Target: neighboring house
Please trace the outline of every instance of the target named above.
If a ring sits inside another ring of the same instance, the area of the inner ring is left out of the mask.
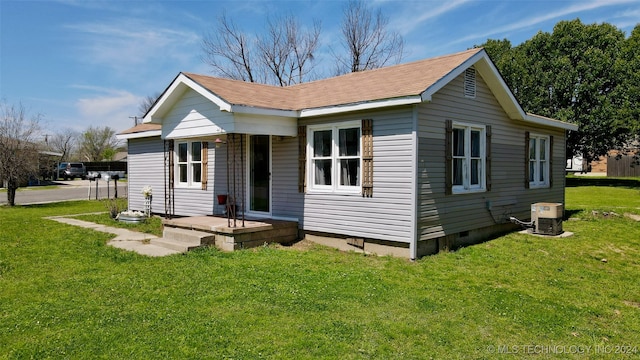
[[[508,217],[529,218],[532,202],[564,202],[565,131],[578,129],[575,125],[525,113],[483,49],[474,49],[450,55],[285,87],[270,86],[180,72],[146,115],[142,124],[119,134],[120,139],[128,139],[129,208],[143,210],[142,188],[149,184],[153,189],[153,211],[185,216],[220,214],[226,209],[217,202],[217,195],[228,195],[240,210],[252,217],[296,220],[304,236],[331,245],[354,244],[374,252],[415,258],[444,249],[477,242],[514,228]]]
[[[113,157],[112,161],[117,161],[126,162],[128,153],[125,151],[118,151]]]
[[[20,181],[19,186],[22,187],[40,184],[40,180],[54,180],[57,164],[59,159],[63,154],[61,153],[43,150],[38,150],[37,169],[37,176],[33,175],[26,176]],[[0,188],[7,188],[7,180],[3,178],[3,174],[0,173]]]

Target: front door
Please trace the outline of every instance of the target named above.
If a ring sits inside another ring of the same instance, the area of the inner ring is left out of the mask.
[[[249,142],[249,150],[248,175],[249,173],[248,191],[249,195],[248,200],[248,207],[250,212],[255,212],[259,213],[270,214],[271,210],[270,194],[271,192],[271,140],[269,135],[251,135]]]

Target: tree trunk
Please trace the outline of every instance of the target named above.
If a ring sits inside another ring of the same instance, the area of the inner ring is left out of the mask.
[[[9,180],[7,183],[7,201],[9,206],[15,206],[15,196],[17,188],[17,183],[13,180]]]

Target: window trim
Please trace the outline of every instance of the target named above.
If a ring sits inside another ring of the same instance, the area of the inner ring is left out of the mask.
[[[452,194],[462,194],[483,192],[487,192],[487,126],[485,125],[452,121],[452,130],[459,129],[464,129],[465,147],[463,157],[453,156],[454,152],[453,131],[451,133],[450,145],[451,147],[451,180],[452,178],[451,191]],[[471,130],[479,130],[480,152],[479,157],[472,157],[480,160],[481,171],[478,175],[479,185],[470,185],[472,159],[471,152]],[[453,185],[454,159],[461,158],[464,160],[463,165],[463,185]]]
[[[202,158],[203,140],[176,141],[174,146],[175,150],[174,174],[175,182],[175,186],[181,188],[197,188],[202,189],[202,174],[205,170],[203,168],[204,162]],[[193,165],[200,163],[201,175],[200,182],[193,181],[193,173],[192,169]],[[181,144],[186,144],[187,148],[187,162],[181,162],[179,156],[179,148]],[[200,160],[198,161],[193,160],[193,143],[200,143]],[[180,165],[186,165],[187,177],[187,181],[185,182],[180,181]]]
[[[532,159],[530,158],[531,150],[531,140],[536,140],[535,143],[536,147],[535,152],[536,157],[533,161],[535,161],[534,170],[533,175],[529,169],[528,176],[533,176],[533,181],[527,179],[530,189],[549,188],[551,185],[551,180],[550,176],[551,166],[550,168],[551,160],[550,158],[551,154],[551,137],[548,135],[534,133],[530,133],[528,139],[529,143],[526,147],[528,151],[526,155],[528,160],[527,165],[530,170]],[[545,140],[545,152],[546,156],[544,168],[543,170],[546,175],[543,182],[535,179],[539,179],[540,159],[540,140]]]
[[[354,194],[361,194],[362,190],[363,176],[363,144],[362,121],[359,120],[340,122],[307,126],[307,192],[312,193],[331,193]],[[341,129],[352,129],[357,128],[359,133],[358,156],[339,156],[339,133]],[[340,159],[359,159],[359,165],[358,173],[359,185],[355,186],[345,185],[340,185]],[[328,157],[314,157],[314,133],[317,131],[325,131],[331,129],[331,155]],[[315,160],[323,160],[331,160],[331,185],[321,185],[315,184]]]

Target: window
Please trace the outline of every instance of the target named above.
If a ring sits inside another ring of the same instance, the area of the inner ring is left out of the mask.
[[[309,126],[308,143],[309,150],[310,178],[311,189],[329,191],[360,192],[361,188],[362,166],[361,143],[361,123],[358,121],[338,124],[318,126]]]
[[[200,186],[202,182],[202,142],[198,141],[194,141],[192,142],[183,142],[177,143],[177,155],[176,168],[178,183],[181,186]]]
[[[485,127],[462,124],[453,124],[451,132],[451,185],[453,193],[457,193],[486,190],[485,174],[486,164],[485,153],[486,155]]]
[[[547,187],[550,185],[549,178],[549,153],[550,155],[549,146],[550,142],[548,136],[536,135],[532,134],[529,136],[528,149],[528,179],[530,188],[541,187]]]

